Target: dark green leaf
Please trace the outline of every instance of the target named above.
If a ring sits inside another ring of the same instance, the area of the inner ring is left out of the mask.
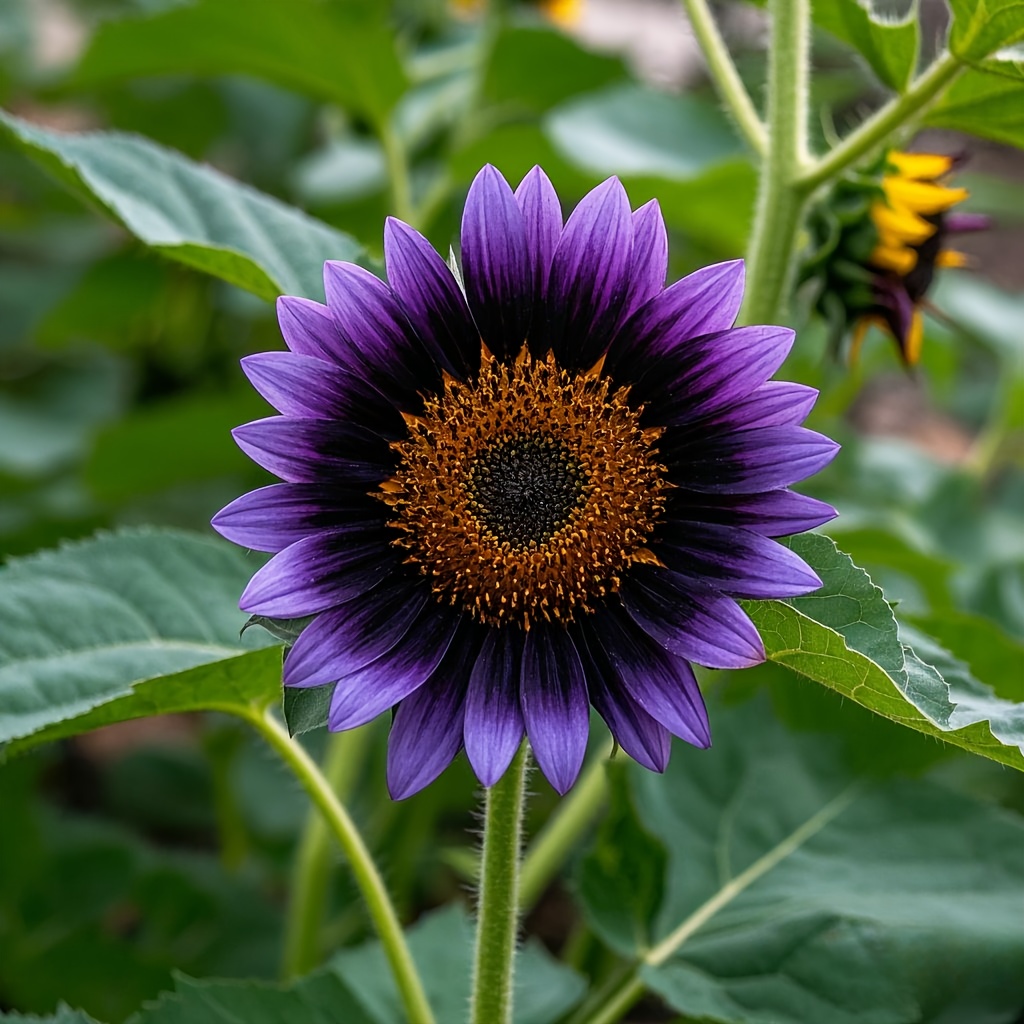
[[[357,260],[362,252],[354,239],[267,195],[139,137],[112,132],[69,134],[51,132],[0,111],[0,131],[67,187],[95,202],[141,241],[161,254],[272,300],[283,293],[323,299],[322,268],[325,259]]]
[[[867,62],[882,83],[899,92],[903,92],[913,76],[917,61],[919,41],[919,16],[916,0],[901,19],[888,18],[877,13],[870,0],[813,0],[813,15],[815,23],[855,48]]]
[[[678,744],[664,780],[630,765],[631,792],[641,824],[659,841],[649,863],[655,870],[667,850],[662,902],[652,936],[663,964],[643,967],[643,981],[687,1017],[737,1024],[859,1024],[870,1021],[1011,1021],[1024,999],[1024,931],[1020,915],[1020,893],[1024,878],[1024,821],[927,782],[903,780],[866,784],[851,771],[831,737],[787,733],[774,719],[766,701],[728,708],[712,701],[713,748],[704,752]],[[611,919],[592,916],[595,926],[619,948],[632,942],[636,957],[646,952],[626,925],[608,936]],[[643,871],[645,851],[635,838],[631,870]]]
[[[939,102],[925,117],[926,124],[957,130],[1019,147],[1024,146],[1024,82],[976,68],[971,68],[962,74],[945,93]]]
[[[384,7],[369,0],[347,0],[343,3],[322,3],[312,0],[252,4],[246,0],[201,0],[144,18],[108,22],[99,30],[73,76],[72,85],[81,88],[141,76],[184,72],[208,75],[246,73],[319,98],[355,108],[382,121],[404,91],[405,77],[397,58]]]
[[[949,0],[953,18],[949,39],[950,50],[965,61],[978,61],[1004,48],[1011,47],[1024,40],[1024,4],[1019,0]]]
[[[32,1015],[25,1015],[18,1013],[0,1014],[0,1020],[14,1024],[99,1024],[95,1019],[81,1010],[72,1009],[61,1004],[54,1014],[43,1017]]]
[[[283,709],[285,719],[290,735],[295,736],[323,727],[327,724],[329,711],[336,683],[329,683],[318,687],[288,687],[284,688]]]
[[[237,599],[256,565],[233,547],[209,538],[171,531],[139,530],[106,535],[15,561],[0,570],[0,619],[4,624],[0,652],[0,740],[15,749],[116,721],[156,713],[271,702],[280,690],[280,656],[278,650],[252,650],[261,643],[255,633],[238,638],[244,617],[237,609]]]

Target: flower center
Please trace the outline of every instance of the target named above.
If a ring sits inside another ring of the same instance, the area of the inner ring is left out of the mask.
[[[552,358],[533,359],[524,348],[514,364],[501,364],[485,351],[477,380],[464,383],[446,377],[441,394],[426,398],[423,415],[407,418],[409,437],[392,445],[402,459],[397,474],[383,485],[381,496],[395,512],[392,524],[400,533],[395,542],[409,553],[407,561],[420,567],[441,599],[462,604],[482,622],[494,625],[517,622],[527,628],[537,619],[569,621],[619,586],[622,571],[634,562],[657,560],[644,544],[663,509],[664,468],[656,462],[653,446],[662,430],[639,427],[640,409],[629,408],[626,388],[616,388],[593,372],[571,377]]]

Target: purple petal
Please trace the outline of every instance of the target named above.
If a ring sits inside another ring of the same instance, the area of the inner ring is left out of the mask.
[[[814,405],[819,393],[816,389],[800,384],[783,381],[767,381],[743,399],[712,414],[709,421],[736,430],[756,427],[798,425],[804,421]],[[694,429],[706,429],[708,420],[694,425]]]
[[[749,493],[780,488],[809,477],[833,460],[840,446],[825,436],[800,426],[762,428],[690,438],[678,442],[668,432],[659,442],[660,451],[670,465],[672,482],[693,491],[719,493]]]
[[[732,495],[701,494],[677,488],[670,491],[665,518],[716,523],[748,527],[765,536],[778,537],[801,533],[815,528],[835,518],[837,514],[834,508],[819,500],[784,489],[752,494]]]
[[[489,631],[471,674],[467,699],[464,736],[467,755],[477,777],[484,786],[492,786],[503,776],[520,745],[524,731],[519,692],[524,635],[512,626]]]
[[[363,268],[344,262],[328,261],[324,266],[325,288],[330,309],[339,333],[351,352],[352,369],[366,378],[390,399],[413,408],[420,406],[419,393],[425,389],[434,390],[441,381],[438,367],[412,329],[396,297],[384,283]]]
[[[393,538],[393,530],[352,526],[339,528],[310,536],[291,545],[277,554],[253,576],[239,601],[241,609],[250,613],[283,618],[296,618],[319,613],[364,593],[383,579],[397,565],[398,557],[390,543]]]
[[[342,525],[384,526],[386,520],[379,503],[358,490],[342,491],[331,489],[318,484],[297,484],[282,483],[269,485],[243,495],[213,516],[212,525],[225,538],[244,547],[260,551],[277,552],[310,535]]]
[[[695,577],[734,597],[759,599],[791,597],[809,593],[820,588],[821,580],[795,552],[749,529],[714,524],[676,521],[662,524],[656,553],[668,568],[688,576]]]
[[[283,679],[285,686],[309,687],[336,681],[355,672],[385,654],[404,638],[431,596],[428,586],[411,583],[404,573],[393,573],[379,584],[365,593],[319,615],[300,635],[285,657]]]
[[[402,640],[384,655],[338,682],[333,693],[328,724],[331,731],[342,731],[364,724],[405,698],[423,684],[438,666],[452,642],[460,621],[460,613],[433,600],[428,602]]]
[[[943,230],[949,233],[963,233],[987,230],[992,226],[992,218],[984,214],[961,212],[952,212],[944,215],[942,226]]]
[[[542,349],[552,348],[562,366],[587,369],[603,355],[621,320],[623,305],[628,293],[633,246],[632,216],[625,191],[617,178],[610,178],[583,198],[567,221],[552,260],[547,297],[549,332],[546,340],[535,332]]]
[[[630,271],[629,292],[622,311],[622,318],[625,319],[664,290],[668,269],[668,240],[664,220],[657,200],[653,199],[632,214],[634,240]]]
[[[591,703],[603,718],[616,741],[634,760],[652,771],[663,772],[667,765],[671,750],[670,735],[667,729],[649,715],[629,693],[622,684],[599,640],[595,640],[593,651],[587,641],[587,629],[576,629],[576,645],[584,664]]]
[[[465,378],[479,367],[480,338],[465,299],[448,265],[421,234],[402,221],[389,217],[385,222],[384,241],[385,260],[389,282],[413,328],[439,363],[455,376]]]
[[[622,689],[652,718],[673,734],[698,747],[705,748],[710,745],[710,733],[706,710],[695,676],[689,663],[664,651],[625,615],[606,609],[600,611],[585,623],[588,650],[592,653],[603,651],[607,666],[606,672],[614,672]]]
[[[541,771],[559,794],[563,794],[575,783],[584,759],[589,728],[589,705],[584,670],[578,653],[568,633],[561,627],[539,622],[534,624],[527,634],[523,653],[520,696],[526,731]]]
[[[666,349],[665,338],[669,333],[675,342],[708,334],[720,333],[731,328],[738,314],[743,295],[744,261],[738,260],[705,267],[675,283],[657,295],[634,315],[617,336],[609,351],[605,367],[607,371],[624,380],[633,380],[641,376],[652,354],[659,354]]]
[[[529,270],[524,217],[509,185],[493,166],[487,165],[476,176],[469,191],[464,210],[461,233],[462,264],[468,302],[486,347],[500,358],[507,358],[519,352],[526,340],[533,310],[533,284]]]
[[[350,361],[351,356],[345,343],[342,339],[328,307],[308,299],[291,296],[282,296],[277,299],[277,312],[280,329],[288,347],[293,353],[345,365]]]
[[[466,710],[467,681],[474,662],[477,647],[464,629],[453,641],[441,663],[423,685],[400,703],[396,711],[389,738],[387,764],[387,783],[392,800],[408,798],[436,779],[452,761],[461,748]]]
[[[651,637],[673,655],[712,668],[743,668],[762,663],[765,658],[764,648],[756,628],[734,599],[717,593],[689,578],[665,568],[638,565],[623,580],[620,591],[622,603],[631,618]]]
[[[256,390],[281,413],[288,417],[348,420],[370,428],[392,440],[406,435],[403,418],[389,401],[367,381],[339,367],[328,364],[317,358],[285,352],[265,352],[248,356],[240,360],[243,370]]]
[[[523,215],[529,273],[533,281],[535,308],[539,309],[546,293],[551,262],[562,231],[562,213],[557,194],[550,180],[540,167],[535,166],[523,179],[514,194]]]
[[[395,472],[395,457],[387,442],[374,432],[352,424],[323,419],[293,419],[275,416],[245,424],[231,431],[237,444],[255,463],[289,483],[323,483],[333,478],[366,490],[390,477]]]

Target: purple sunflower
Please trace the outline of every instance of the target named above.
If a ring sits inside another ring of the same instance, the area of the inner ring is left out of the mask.
[[[250,582],[239,603],[244,611],[274,618],[313,617],[284,658],[284,684],[297,688],[335,683],[328,724],[334,732],[354,728],[393,708],[387,779],[394,798],[410,796],[437,777],[462,748],[484,786],[499,780],[526,735],[544,776],[562,794],[574,783],[584,758],[592,704],[624,751],[650,770],[665,770],[672,734],[702,748],[711,743],[707,716],[691,663],[733,670],[763,661],[764,645],[737,599],[793,597],[820,587],[819,578],[795,553],[771,539],[811,529],[835,516],[832,507],[787,489],[829,463],[838,445],[801,425],[817,395],[811,387],[769,380],[791,349],[793,332],[774,326],[733,327],[744,289],[741,261],[711,265],[666,288],[668,236],[656,201],[632,212],[621,182],[611,178],[587,194],[564,224],[555,189],[538,167],[514,191],[490,165],[479,173],[469,191],[461,229],[461,273],[449,267],[421,234],[389,218],[384,234],[387,283],[352,263],[325,264],[326,305],[293,296],[279,299],[279,321],[289,351],[249,355],[242,366],[256,389],[281,413],[236,429],[239,447],[283,481],[243,495],[213,518],[215,529],[237,544],[275,554]]]

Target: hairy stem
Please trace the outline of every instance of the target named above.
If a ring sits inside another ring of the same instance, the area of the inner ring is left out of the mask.
[[[291,875],[290,898],[285,927],[282,961],[282,976],[286,980],[308,973],[321,962],[320,934],[328,898],[332,865],[331,835],[324,817],[317,809],[310,809],[296,853]],[[324,780],[340,803],[344,803],[354,787],[371,733],[368,725],[358,729],[338,734],[328,734],[328,746],[323,763]]]
[[[772,25],[768,64],[768,146],[762,168],[757,208],[749,250],[746,297],[741,317],[743,323],[772,323],[780,318],[794,273],[796,243],[808,191],[795,186],[807,158],[807,98],[809,67],[809,0],[769,0]]]
[[[766,130],[740,77],[716,25],[706,0],[682,0],[695,35],[702,49],[711,77],[719,96],[732,115],[740,131],[752,149],[759,155],[764,155],[767,149],[767,135]]]
[[[321,813],[327,826],[339,842],[347,858],[357,885],[364,899],[388,960],[410,1024],[435,1024],[435,1020],[395,911],[382,880],[357,828],[314,761],[299,744],[292,740],[270,711],[233,707],[228,709],[254,726],[289,767]]]
[[[470,1018],[471,1024],[510,1024],[512,1017],[513,970],[518,920],[518,892],[523,813],[527,772],[528,748],[524,742],[505,775],[486,791],[484,831],[472,998]]]

